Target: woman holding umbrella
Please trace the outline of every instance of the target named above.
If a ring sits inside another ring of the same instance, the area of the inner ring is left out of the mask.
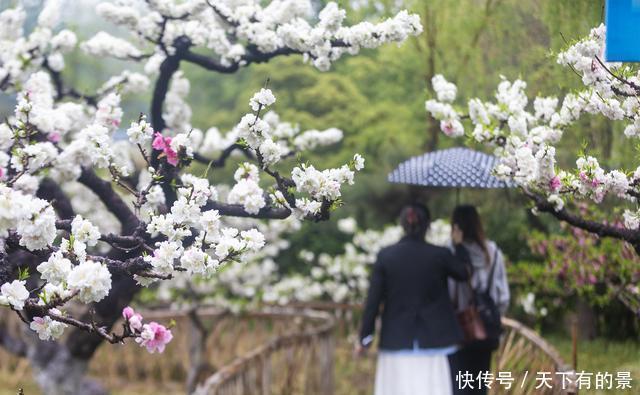
[[[363,315],[359,343],[356,347],[356,353],[361,354],[372,344],[375,327],[375,323],[380,306],[384,305],[381,328],[375,386],[375,395],[451,395],[453,390],[447,356],[455,351],[463,336],[456,319],[448,291],[447,278],[451,277],[458,280],[466,280],[470,273],[468,252],[462,246],[463,236],[459,229],[453,232],[452,237],[455,248],[455,256],[450,250],[425,243],[425,235],[430,223],[429,211],[424,205],[410,204],[401,211],[400,219],[405,235],[399,242],[380,251],[373,269],[368,295]]]

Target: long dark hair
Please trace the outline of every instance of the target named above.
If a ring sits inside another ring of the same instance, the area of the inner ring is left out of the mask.
[[[463,233],[465,241],[474,242],[480,246],[484,252],[486,264],[490,265],[490,259],[485,232],[481,219],[475,207],[471,205],[459,205],[453,211],[451,223],[458,226]]]
[[[400,222],[407,236],[418,237],[424,238],[430,224],[430,213],[427,207],[418,203],[412,203],[404,206],[400,214]]]

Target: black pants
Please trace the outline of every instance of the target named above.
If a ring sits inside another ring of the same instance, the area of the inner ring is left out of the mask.
[[[472,395],[487,394],[487,389],[478,377],[483,372],[489,372],[491,367],[491,355],[494,348],[475,345],[471,345],[463,348],[449,356],[453,393],[457,395],[474,394]]]

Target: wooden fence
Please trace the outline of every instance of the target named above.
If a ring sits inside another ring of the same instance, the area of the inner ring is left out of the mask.
[[[218,395],[271,394],[286,395],[309,394],[363,394],[370,393],[374,375],[375,354],[371,352],[368,359],[355,363],[351,362],[351,343],[355,338],[360,313],[358,306],[315,303],[282,308],[268,307],[259,311],[241,313],[236,315],[214,308],[199,308],[195,321],[192,312],[171,310],[143,312],[145,319],[167,323],[172,319],[176,321],[175,337],[162,356],[147,354],[134,344],[104,347],[100,349],[91,364],[89,375],[98,378],[110,388],[118,388],[118,383],[133,382],[164,390],[158,393],[189,393]],[[505,333],[493,364],[494,375],[501,371],[510,373],[514,379],[513,387],[507,391],[504,387],[491,389],[490,394],[575,394],[573,386],[562,387],[562,381],[554,373],[570,371],[556,350],[532,330],[514,320],[504,318]],[[27,361],[14,358],[0,349],[0,371],[12,383],[3,383],[13,388],[31,376]],[[539,383],[536,379],[536,372],[548,372],[553,379],[553,388],[535,388]],[[342,377],[338,384],[334,379],[335,371]],[[16,323],[15,328],[22,328],[21,323]]]
[[[556,350],[534,331],[517,321],[509,318],[503,318],[502,321],[505,332],[498,350],[494,355],[493,371],[495,377],[497,372],[510,372],[514,380],[511,388],[507,389],[503,386],[493,385],[490,394],[516,394],[520,395],[537,394],[555,394],[568,395],[577,393],[575,382],[576,377],[571,366],[565,363]],[[544,375],[552,379],[549,383],[550,388],[539,380]],[[568,373],[565,380],[560,372]]]
[[[331,386],[298,392],[295,387],[279,387],[272,384],[278,376],[276,372],[284,373],[288,378],[299,373],[302,380],[308,380],[308,359],[298,357],[298,363],[292,362],[294,355],[304,355],[310,339],[319,336],[322,331],[329,328],[323,326],[305,333],[286,334],[273,340],[238,358],[205,381],[197,390],[196,395],[292,394],[330,394],[329,390]],[[513,381],[509,389],[495,382],[491,385],[490,394],[514,394],[523,395],[534,394],[565,395],[576,394],[575,375],[572,368],[564,362],[557,351],[533,330],[513,319],[503,318],[504,334],[498,350],[494,355],[493,370],[494,378],[498,376],[498,372],[507,372]],[[350,305],[322,303],[295,305],[308,311],[323,310],[337,316],[339,324],[336,329],[343,333],[353,333],[357,328],[359,307]],[[278,353],[285,351],[289,357],[283,367],[285,370],[275,370],[270,362]],[[537,379],[539,373],[543,372],[553,379],[549,383],[550,388]],[[369,382],[373,382],[373,369],[369,373]],[[559,372],[567,373],[565,382]],[[289,383],[288,379],[284,380],[280,377],[280,383]],[[304,365],[303,369],[297,368]]]
[[[309,321],[315,321],[316,325],[301,330],[292,330],[276,337],[246,354],[239,357],[219,370],[196,389],[195,395],[230,395],[259,394],[264,395],[275,394],[290,395],[288,394],[330,395],[334,393],[333,371],[334,367],[333,355],[334,351],[334,320],[331,314],[310,310],[284,312],[278,311],[273,313],[288,318],[302,318]]]

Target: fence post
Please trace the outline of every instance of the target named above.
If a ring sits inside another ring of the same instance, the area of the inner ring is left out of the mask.
[[[321,348],[318,354],[319,358],[320,382],[320,395],[333,395],[334,391],[334,339],[333,328],[330,332],[322,334]]]
[[[271,353],[265,353],[267,354],[262,356],[261,371],[261,381],[262,395],[271,395]]]

